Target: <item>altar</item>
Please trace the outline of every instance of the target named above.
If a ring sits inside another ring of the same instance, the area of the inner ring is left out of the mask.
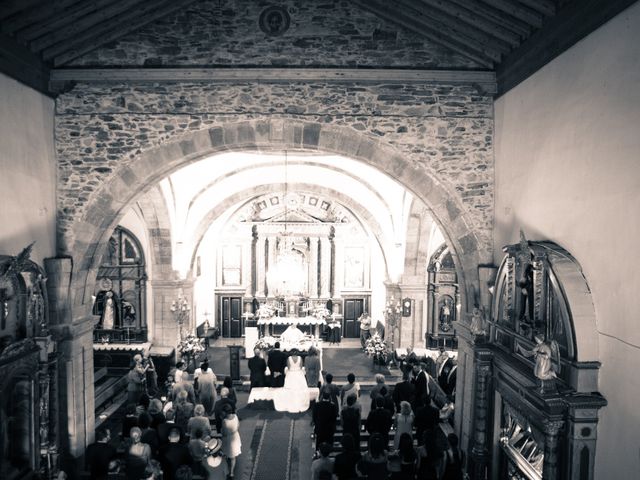
[[[263,335],[275,335],[275,326],[283,326],[287,327],[290,325],[309,326],[312,331],[313,335],[316,340],[320,337],[320,331],[321,327],[327,324],[326,319],[313,316],[296,317],[292,316],[283,317],[277,316],[272,316],[268,317],[260,317],[257,323],[262,330]]]

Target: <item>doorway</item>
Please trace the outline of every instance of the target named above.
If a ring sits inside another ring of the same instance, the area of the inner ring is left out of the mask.
[[[223,337],[230,338],[237,338],[241,337],[243,332],[242,317],[242,297],[221,296],[220,299],[220,306],[219,317],[221,321],[221,333]]]
[[[364,299],[360,298],[355,299],[344,299],[343,338],[359,338],[360,334],[360,327],[358,319],[364,311]]]

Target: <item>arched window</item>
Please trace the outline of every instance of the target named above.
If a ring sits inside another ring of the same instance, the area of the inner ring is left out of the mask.
[[[125,342],[123,343],[142,342],[147,341],[146,302],[145,304],[146,278],[144,253],[138,240],[131,232],[120,226],[115,229],[113,234],[109,240],[109,244],[98,272],[96,286],[95,299],[92,311],[96,319],[96,324],[94,332],[94,341],[100,343]]]

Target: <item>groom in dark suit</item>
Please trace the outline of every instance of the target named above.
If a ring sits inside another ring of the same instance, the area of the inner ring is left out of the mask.
[[[273,350],[270,351],[268,355],[268,362],[267,364],[270,371],[271,387],[284,387],[284,372],[287,361],[287,355],[280,350],[280,343],[276,342]]]

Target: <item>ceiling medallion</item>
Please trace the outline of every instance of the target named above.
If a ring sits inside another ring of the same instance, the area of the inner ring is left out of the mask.
[[[290,25],[290,16],[286,9],[280,6],[271,6],[264,9],[261,13],[259,19],[259,26],[262,31],[268,35],[273,36],[280,36],[288,30]]]

